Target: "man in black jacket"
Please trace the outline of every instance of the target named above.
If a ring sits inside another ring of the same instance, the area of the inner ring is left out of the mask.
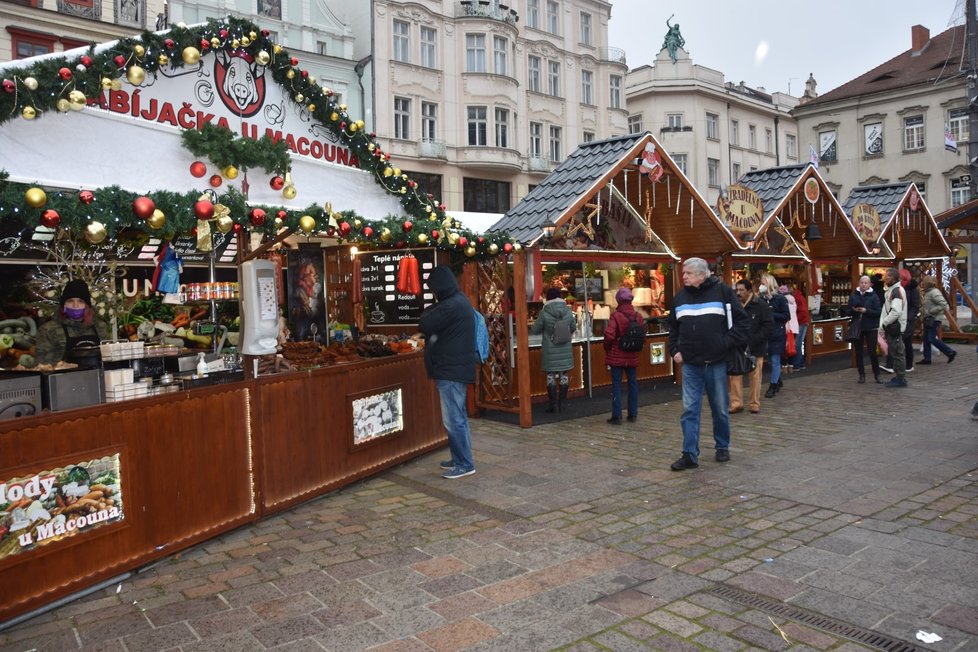
[[[442,418],[448,437],[451,459],[441,463],[444,478],[453,479],[475,474],[475,468],[472,458],[470,433],[466,408],[467,385],[476,382],[476,353],[474,312],[469,300],[460,290],[454,275],[448,266],[436,266],[426,280],[427,287],[436,295],[437,302],[426,309],[420,317],[420,329],[425,337],[424,359],[428,377],[434,380],[440,395]]]
[[[749,280],[743,279],[736,282],[735,291],[745,311],[750,319],[748,353],[756,358],[756,368],[749,374],[750,386],[749,411],[755,414],[759,413],[760,403],[760,389],[762,382],[763,361],[767,350],[769,336],[773,328],[773,320],[769,303],[759,299],[753,292],[753,286]],[[743,376],[729,376],[729,414],[743,412]]]
[[[730,431],[728,405],[727,356],[733,347],[746,347],[748,342],[749,318],[731,289],[710,275],[708,263],[700,258],[689,258],[683,264],[682,276],[684,287],[674,298],[674,306],[669,316],[669,349],[676,364],[682,364],[683,404],[684,410],[680,420],[683,433],[683,452],[681,457],[671,465],[672,470],[681,471],[698,467],[700,418],[704,390],[711,406],[716,461],[725,462],[730,459],[729,450]]]

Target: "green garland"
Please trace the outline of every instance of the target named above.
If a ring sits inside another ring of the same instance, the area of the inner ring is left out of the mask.
[[[206,123],[196,130],[192,129],[185,130],[181,136],[183,146],[195,156],[207,158],[219,168],[223,170],[230,166],[245,169],[261,168],[266,172],[287,172],[290,168],[290,157],[287,143],[283,140],[275,140],[267,134],[256,140],[236,136],[230,131],[211,123]]]
[[[299,230],[303,215],[315,219],[313,232],[339,230],[343,217],[351,229],[343,239],[372,247],[422,246],[432,245],[474,257],[489,257],[519,249],[520,244],[505,234],[477,235],[460,227],[430,193],[423,194],[416,183],[390,163],[390,157],[364,129],[364,121],[351,119],[344,104],[338,104],[331,89],[321,87],[287,50],[271,41],[267,31],[242,18],[229,17],[189,28],[180,24],[163,33],[144,32],[140,37],[127,37],[96,50],[94,43],[84,55],[53,57],[6,69],[0,82],[0,124],[12,118],[43,119],[51,112],[66,112],[96,101],[106,89],[117,86],[122,75],[137,86],[144,77],[157,75],[161,69],[175,70],[198,63],[200,56],[210,51],[245,52],[267,68],[295,105],[302,107],[314,121],[331,131],[384,190],[398,197],[407,217],[390,216],[380,221],[365,221],[351,212],[328,216],[324,207],[312,205],[301,211],[273,207],[247,207],[240,193],[230,190],[216,197],[218,202],[229,207],[234,229],[251,229],[271,236],[284,227]],[[198,191],[183,193],[157,191],[146,194],[165,215],[165,225],[157,231],[132,214],[132,201],[138,196],[114,186],[92,190],[95,199],[89,203],[80,202],[77,192],[52,192],[43,208],[30,208],[24,201],[25,184],[0,183],[0,221],[34,228],[44,210],[57,210],[60,224],[77,238],[92,221],[102,222],[110,239],[129,232],[167,236],[192,232],[197,222],[192,209],[202,194]],[[282,171],[289,169],[276,149],[261,141],[242,150],[210,130],[203,130],[200,137],[189,136],[185,141],[190,149],[212,158],[219,167],[234,165]],[[249,216],[254,208],[266,210],[265,224],[255,225]]]

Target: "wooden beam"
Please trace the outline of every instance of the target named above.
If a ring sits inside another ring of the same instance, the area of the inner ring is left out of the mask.
[[[532,428],[532,404],[528,339],[529,335],[528,324],[528,309],[526,291],[526,264],[527,254],[524,248],[513,255],[513,281],[515,310],[516,366],[518,389],[519,421],[522,428]]]
[[[241,262],[261,257],[266,252],[281,242],[294,233],[291,229],[284,229],[271,240],[262,244],[252,252],[245,257]]]

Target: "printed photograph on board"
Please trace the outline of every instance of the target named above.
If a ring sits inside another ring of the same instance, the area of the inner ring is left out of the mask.
[[[317,244],[312,245],[300,245],[298,249],[288,253],[288,277],[289,289],[288,293],[289,327],[294,341],[303,341],[310,340],[325,343],[327,334],[326,311],[324,293],[324,260],[323,249]]]
[[[403,430],[402,390],[398,388],[388,391],[359,398],[352,401],[354,445],[362,444],[375,439],[398,432]]]

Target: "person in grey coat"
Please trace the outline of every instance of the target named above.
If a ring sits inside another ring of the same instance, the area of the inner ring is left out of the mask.
[[[547,300],[538,318],[531,327],[531,334],[542,334],[542,347],[541,366],[547,377],[548,407],[547,412],[557,412],[566,400],[569,386],[569,378],[568,371],[572,369],[574,359],[571,341],[556,345],[552,340],[555,326],[560,321],[567,322],[572,332],[576,329],[576,317],[562,297],[560,288],[550,287],[546,294]]]

